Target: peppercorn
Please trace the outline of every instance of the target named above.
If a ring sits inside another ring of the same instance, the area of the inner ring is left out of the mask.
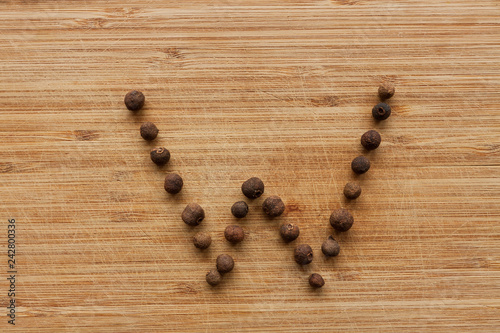
[[[271,196],[267,198],[266,198],[262,205],[262,207],[264,211],[267,215],[271,217],[275,217],[279,216],[283,213],[285,209],[285,205],[280,197],[276,196]]]
[[[380,121],[383,120],[387,119],[391,114],[391,107],[385,103],[379,103],[373,107],[372,110],[372,115],[375,119]]]
[[[238,218],[242,218],[246,216],[248,213],[249,208],[246,202],[242,201],[237,201],[239,202],[234,203],[232,207],[231,206],[231,211],[234,216]]]
[[[280,226],[280,234],[282,238],[285,242],[290,242],[298,238],[300,231],[298,226],[294,224],[290,223],[285,223]]]
[[[361,193],[361,189],[360,185],[356,182],[348,182],[345,186],[343,191],[344,195],[346,198],[351,200],[355,199],[359,197]]]
[[[206,280],[209,285],[214,286],[218,285],[222,280],[222,275],[215,269],[211,269],[206,275]]]
[[[319,288],[323,287],[325,283],[324,280],[320,274],[314,273],[309,277],[309,283],[311,287],[315,288]]]
[[[245,235],[243,230],[240,226],[234,225],[229,225],[231,226],[227,226],[224,232],[224,235],[227,241],[228,241],[235,244],[240,242],[243,241]]]
[[[354,221],[353,216],[345,209],[343,207],[332,212],[331,216],[330,217],[330,223],[333,228],[338,231],[343,232],[347,231],[351,228]]]
[[[321,249],[324,255],[328,257],[333,257],[338,256],[338,255],[340,251],[340,246],[338,242],[331,236],[329,236],[323,243],[321,247]]]
[[[166,148],[162,147],[157,147],[150,151],[150,157],[153,162],[158,165],[161,166],[165,165],[169,160],[170,158],[170,153]]]
[[[212,241],[211,237],[208,233],[202,232],[198,232],[193,238],[193,242],[196,248],[201,249],[206,249],[210,246]]]
[[[361,139],[361,143],[365,149],[369,150],[373,150],[379,147],[379,146],[381,142],[381,138],[380,134],[376,131],[374,130],[369,130],[362,135]]]
[[[306,265],[312,262],[313,258],[313,251],[311,247],[309,245],[305,244],[301,244],[296,247],[294,253],[294,258],[297,263],[301,265]]]
[[[381,84],[378,89],[378,94],[381,99],[384,100],[391,98],[395,93],[395,88],[393,83],[386,81]]]
[[[182,177],[175,173],[171,173],[166,175],[164,183],[164,188],[168,193],[172,194],[176,194],[180,192],[183,186],[183,182]]]
[[[252,177],[243,183],[241,188],[244,195],[250,199],[254,199],[260,197],[264,192],[264,184],[261,179],[260,179],[256,177]]]
[[[187,224],[191,226],[196,226],[200,224],[204,218],[205,214],[203,209],[199,204],[195,203],[189,203],[185,208],[181,216],[183,221]]]
[[[136,111],[140,110],[143,106],[145,101],[145,97],[143,93],[139,91],[133,90],[132,90],[125,95],[124,102],[127,108],[132,111]]]
[[[217,257],[216,262],[217,271],[222,274],[224,274],[230,272],[234,267],[234,261],[232,257],[226,254],[222,254]]]
[[[354,158],[352,162],[351,163],[351,167],[353,171],[357,174],[361,174],[365,173],[369,170],[370,166],[370,163],[369,159],[364,156],[359,156],[355,158]]]
[[[146,122],[141,125],[140,129],[140,133],[144,140],[151,141],[154,140],[157,136],[159,131],[155,124],[151,122]]]

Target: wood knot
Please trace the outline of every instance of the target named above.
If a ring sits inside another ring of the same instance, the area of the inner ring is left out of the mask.
[[[96,139],[100,136],[99,135],[96,131],[88,130],[74,130],[73,133],[77,141],[91,141]]]

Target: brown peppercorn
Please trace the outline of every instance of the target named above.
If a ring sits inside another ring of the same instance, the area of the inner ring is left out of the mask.
[[[380,121],[383,120],[387,119],[391,114],[391,107],[385,103],[379,103],[373,107],[372,110],[372,115],[375,119]]]
[[[311,287],[315,288],[319,288],[323,287],[325,283],[324,280],[320,274],[314,273],[309,277],[309,283]]]
[[[201,249],[206,249],[210,246],[212,241],[211,237],[208,233],[202,232],[198,232],[193,238],[193,242],[196,248]]]
[[[144,140],[151,141],[154,140],[157,136],[159,131],[155,124],[151,122],[146,122],[141,125],[140,129],[140,133]]]
[[[290,242],[298,238],[300,231],[298,226],[294,224],[290,223],[285,223],[280,226],[280,234],[282,238],[285,242]]]
[[[369,130],[362,135],[361,139],[361,143],[365,149],[369,150],[373,150],[379,147],[379,146],[381,142],[381,138],[380,134],[376,131],[374,130]]]
[[[297,246],[294,252],[294,258],[297,263],[301,265],[306,265],[312,262],[313,258],[313,251],[311,247],[306,244],[302,244]]]
[[[276,217],[281,215],[285,210],[285,205],[280,197],[276,196],[271,196],[267,198],[266,198],[262,205],[262,207],[264,211],[268,216],[272,217]]]
[[[260,197],[264,192],[264,184],[261,179],[260,179],[256,177],[252,177],[243,183],[241,188],[244,195],[250,199],[254,199]]]
[[[352,200],[358,198],[360,195],[362,190],[361,189],[360,185],[356,182],[349,182],[345,185],[343,193],[345,197],[348,199]]]
[[[347,231],[348,230],[352,227],[354,220],[352,215],[345,209],[343,207],[332,212],[331,216],[330,217],[330,223],[333,228],[338,231],[343,232]]]
[[[217,271],[222,274],[224,274],[230,272],[234,267],[234,261],[232,257],[226,254],[222,254],[217,257],[216,262]]]
[[[206,275],[206,280],[209,285],[214,286],[219,285],[222,280],[222,275],[215,269],[211,269]]]
[[[145,101],[145,97],[143,93],[139,91],[133,90],[132,90],[125,95],[124,102],[127,108],[132,111],[136,111],[140,110],[143,106]]]
[[[204,211],[202,207],[196,203],[191,203],[186,206],[186,207],[182,213],[182,220],[187,224],[191,226],[195,226],[199,225],[202,221],[204,219],[205,215]]]
[[[245,217],[248,213],[249,208],[246,202],[242,201],[237,201],[239,202],[234,203],[231,208],[231,211],[234,216],[238,218],[241,218]]]
[[[150,157],[153,162],[158,165],[161,166],[165,165],[169,161],[170,157],[170,153],[166,148],[162,147],[157,147],[150,151]]]
[[[395,93],[395,85],[390,82],[386,81],[381,84],[378,89],[378,94],[381,99],[384,100],[391,98]]]
[[[230,225],[228,226],[227,226],[224,232],[224,235],[227,241],[228,241],[235,244],[240,242],[243,241],[245,235],[243,230],[240,226],[234,225]]]
[[[171,173],[166,175],[164,183],[164,188],[168,193],[172,194],[176,194],[180,192],[183,186],[183,182],[182,177],[175,173]]]
[[[328,257],[333,257],[338,256],[338,255],[340,251],[340,246],[338,242],[331,236],[329,236],[323,243],[321,249],[324,255]]]
[[[352,162],[351,163],[351,167],[353,171],[357,174],[361,174],[365,173],[369,170],[370,166],[370,163],[369,159],[364,156],[359,156],[355,158],[354,158]]]

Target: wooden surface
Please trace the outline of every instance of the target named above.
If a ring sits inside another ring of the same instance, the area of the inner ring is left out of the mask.
[[[112,1],[0,1],[0,188],[2,229],[0,266],[1,332],[72,332],[256,332],[494,332],[500,326],[500,6],[496,0],[456,1],[296,1]],[[230,205],[243,198],[240,183],[252,176],[260,176],[266,184],[265,195],[279,194],[287,204],[287,213],[273,221],[265,218],[259,207],[263,198],[250,202],[250,215],[239,222],[230,216]],[[363,152],[358,141],[362,133],[375,127],[382,134],[383,144],[370,154],[372,169],[359,179],[364,191],[358,201],[347,203],[341,194],[345,182],[355,178],[350,169],[350,159]],[[339,258],[327,260],[320,253],[320,244],[332,231],[327,220],[332,210],[341,206],[352,210],[356,222],[349,232],[335,236],[342,246]],[[15,328],[7,323],[7,219],[16,218],[17,271],[16,290],[17,314]],[[391,119],[375,125],[370,115],[380,80],[391,79],[397,87]],[[217,289],[207,286],[204,276],[220,253],[233,254],[237,266]],[[195,200],[205,208],[207,218],[197,229],[186,226],[179,217],[185,205]],[[146,107],[136,116],[124,108],[123,97],[129,89],[141,89],[147,97]],[[301,268],[293,260],[294,243],[310,243],[316,254],[312,265]],[[166,172],[180,172],[186,183],[181,195],[167,196],[162,183]],[[281,222],[297,222],[302,230],[299,240],[286,246],[276,231]],[[242,244],[230,247],[222,236],[226,224],[242,224],[248,235]],[[166,168],[157,168],[148,158],[150,148],[164,144],[173,156]],[[138,129],[142,121],[155,121],[161,133],[152,145],[140,138]],[[213,247],[202,253],[194,248],[190,239],[199,229],[212,233]],[[311,272],[322,273],[327,283],[321,291],[311,290],[306,280]]]

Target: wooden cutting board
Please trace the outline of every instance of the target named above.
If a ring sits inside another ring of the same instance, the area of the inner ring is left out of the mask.
[[[0,288],[2,312],[1,332],[334,332],[494,332],[500,326],[500,7],[497,0],[305,1],[113,1],[105,1],[1,1],[0,24],[0,166],[1,230]],[[351,231],[334,235],[342,247],[338,258],[326,259],[319,248],[331,231],[328,215],[338,207],[348,208],[356,219]],[[380,81],[394,81],[397,91],[390,103],[394,113],[387,121],[375,123],[370,115]],[[8,235],[9,219],[15,219],[15,326],[9,324]],[[222,252],[235,257],[235,268],[216,289],[207,285],[204,276]],[[265,196],[280,195],[287,204],[285,215],[270,221],[259,208]],[[195,201],[205,208],[206,218],[197,228],[188,227],[179,219],[184,206]],[[251,201],[244,198],[239,186],[251,176],[261,177],[266,185],[264,197]],[[123,96],[131,89],[143,90],[147,100],[144,109],[135,115],[124,107]],[[369,129],[379,130],[384,141],[375,152],[365,153],[359,143],[360,136]],[[315,252],[314,263],[301,268],[292,260],[295,245],[309,243]],[[169,171],[181,174],[185,184],[181,193],[172,197],[163,190],[163,179]],[[246,232],[245,242],[232,247],[224,240],[223,231],[228,224],[240,224]],[[149,150],[155,146],[166,146],[173,157],[167,166],[159,169],[149,160]],[[277,231],[280,223],[298,223],[302,234],[291,245],[282,242]],[[366,175],[355,177],[349,162],[360,153],[370,157],[373,166]],[[161,131],[156,141],[148,144],[138,134],[143,121],[154,121]],[[211,233],[214,244],[204,253],[194,248],[191,239],[198,230]],[[359,199],[348,203],[342,196],[343,185],[357,179],[364,190]],[[229,214],[232,202],[246,199],[251,213],[239,221]],[[312,290],[306,281],[313,271],[322,274],[327,284],[320,290]]]

